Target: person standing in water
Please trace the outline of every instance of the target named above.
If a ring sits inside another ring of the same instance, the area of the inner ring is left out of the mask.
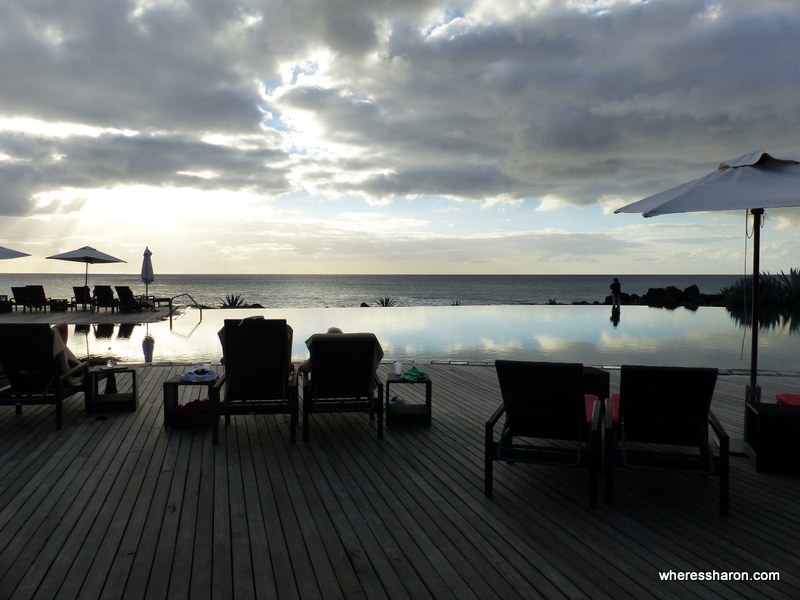
[[[618,278],[614,278],[610,286],[611,291],[612,307],[620,307],[621,285]]]

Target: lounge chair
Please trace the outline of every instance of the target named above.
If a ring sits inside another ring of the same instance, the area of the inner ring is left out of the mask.
[[[81,305],[84,311],[88,305],[92,311],[93,309],[92,295],[89,286],[73,286],[73,291],[74,295],[70,303],[75,307]]]
[[[288,414],[290,418],[290,439],[294,442],[299,418],[297,380],[297,375],[291,362],[292,330],[284,320],[250,319],[226,319],[224,323],[224,333],[221,337],[223,348],[225,371],[216,384],[217,389],[224,387],[224,394],[212,394],[210,407],[213,427],[213,443],[218,444],[218,423],[220,415],[224,415],[226,424],[230,422],[230,415],[263,414]]]
[[[42,285],[26,285],[27,303],[27,307],[32,310],[35,308],[45,310],[51,305],[51,298],[47,296]]]
[[[583,364],[561,363],[497,360],[495,364],[502,397],[502,401],[485,424],[485,456],[484,493],[491,497],[493,490],[493,463],[498,460],[513,463],[526,463],[587,468],[589,473],[589,502],[592,507],[597,505],[598,482],[601,463],[601,413],[602,401],[595,395],[585,393]],[[495,426],[504,414],[505,420],[499,439],[495,440]]]
[[[93,292],[93,306],[96,308],[110,308],[113,315],[115,309],[119,307],[119,302],[114,296],[113,290],[110,285],[95,285]]]
[[[26,285],[28,286],[15,287],[11,287],[14,300],[15,307],[23,306],[23,313],[28,309],[46,309],[50,303],[50,299],[46,297],[43,286],[39,285]]]
[[[377,410],[378,416],[377,428],[379,440],[383,437],[383,385],[376,376],[376,369],[383,353],[377,339],[373,333],[328,333],[312,335],[307,344],[310,354],[311,373],[303,372],[303,439],[308,440],[310,414],[318,413],[341,412],[368,412],[372,421]]]
[[[13,298],[13,303],[16,310],[20,307],[23,307],[23,313],[27,308],[27,290],[25,286],[20,286],[16,287],[11,287]]]
[[[119,302],[118,306],[121,311],[141,311],[143,307],[141,300],[135,297],[130,287],[128,286],[115,286]]]
[[[0,406],[15,406],[17,415],[21,414],[23,405],[36,405],[53,404],[56,409],[56,428],[61,430],[63,422],[63,401],[79,392],[85,392],[85,376],[88,371],[88,363],[83,363],[70,368],[63,352],[54,355],[54,331],[46,324],[2,324],[0,328],[0,358],[9,386],[0,392]]]
[[[605,497],[607,502],[612,502],[614,469],[618,467],[681,471],[719,476],[719,513],[725,515],[728,511],[729,481],[729,437],[710,408],[718,372],[711,368],[660,367],[622,365],[620,376],[620,391],[606,403],[605,421]],[[713,454],[709,438],[709,425],[715,434],[719,445],[718,455]]]

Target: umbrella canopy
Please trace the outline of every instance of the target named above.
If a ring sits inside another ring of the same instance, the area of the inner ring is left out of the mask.
[[[151,257],[152,253],[147,246],[143,254],[143,259],[141,271],[141,280],[145,283],[146,289],[145,297],[148,297],[149,293],[149,284],[154,281],[154,274]]]
[[[88,265],[90,264],[127,262],[123,260],[97,250],[89,246],[85,246],[78,249],[55,255],[46,257],[48,259],[53,259],[85,263],[85,285],[88,285]]]
[[[27,253],[18,251],[4,247],[0,246],[0,259],[10,259],[22,257],[27,256],[31,256]]]
[[[760,233],[762,217],[766,208],[800,206],[800,161],[775,158],[763,151],[755,151],[722,163],[717,170],[705,176],[648,197],[619,209],[614,212],[641,213],[646,217],[665,214],[702,211],[749,210],[754,219],[753,281],[751,363],[750,383],[748,387],[748,396],[758,403],[757,370],[760,285]]]

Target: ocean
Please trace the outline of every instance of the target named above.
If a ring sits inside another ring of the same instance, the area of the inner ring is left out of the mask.
[[[363,304],[376,305],[379,299],[388,297],[399,307],[465,305],[514,305],[586,302],[602,302],[609,293],[609,285],[615,276],[620,279],[623,293],[643,295],[650,288],[673,286],[683,289],[696,284],[702,293],[715,293],[739,279],[737,275],[453,275],[189,275],[156,273],[156,280],[148,287],[151,295],[170,297],[188,294],[200,305],[219,308],[227,295],[238,295],[247,305],[258,304],[266,308],[299,308],[354,307]],[[72,298],[74,286],[81,286],[85,278],[81,268],[74,272],[57,274],[0,274],[0,294],[11,296],[11,287],[38,284],[43,285],[48,296],[54,298]],[[89,284],[128,285],[137,294],[143,294],[146,288],[137,274],[93,274],[89,268]],[[176,303],[192,304],[186,296]]]

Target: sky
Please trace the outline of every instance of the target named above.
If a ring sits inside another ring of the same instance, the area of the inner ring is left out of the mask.
[[[747,273],[752,252],[746,213],[698,213],[650,218],[613,212],[616,208],[715,170],[722,161],[756,150],[800,161],[800,11],[796,0],[455,0],[198,0],[0,0],[0,244],[32,255],[0,262],[2,272],[70,272],[81,267],[44,257],[88,245],[128,261],[123,265],[94,265],[92,273],[137,273],[145,246],[152,250],[155,273],[497,273],[520,274]],[[762,234],[762,270],[776,272],[800,266],[800,208],[768,210]]]

